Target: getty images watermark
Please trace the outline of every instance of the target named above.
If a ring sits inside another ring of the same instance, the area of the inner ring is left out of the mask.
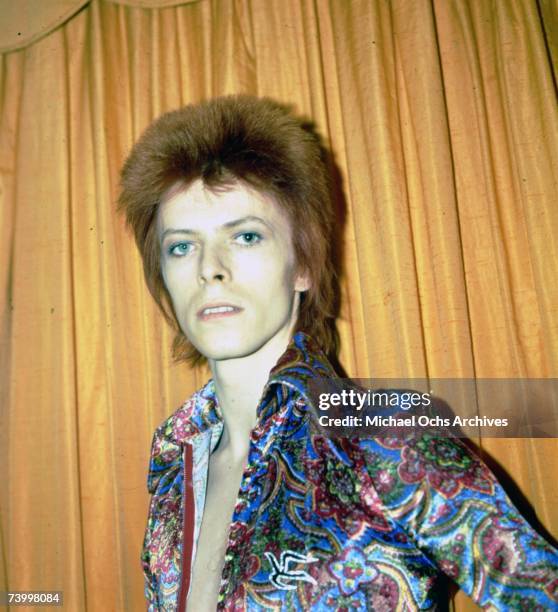
[[[388,379],[378,380],[356,379],[322,379],[313,380],[310,387],[311,403],[318,426],[330,435],[353,436],[388,435],[408,435],[415,430],[427,431],[438,436],[470,437],[480,435],[484,437],[558,437],[558,379]]]
[[[342,407],[349,413],[342,416],[332,416],[321,413],[318,417],[319,424],[323,427],[417,427],[476,427],[483,426],[508,427],[508,418],[493,418],[477,415],[470,417],[464,417],[457,415],[450,417],[443,417],[438,414],[403,414],[415,409],[431,409],[436,401],[432,396],[431,392],[383,391],[358,391],[352,388],[330,393],[324,392],[319,394],[318,407],[320,411],[329,411],[331,407]],[[398,416],[371,412],[369,408],[380,408],[385,409],[387,407],[399,409]]]

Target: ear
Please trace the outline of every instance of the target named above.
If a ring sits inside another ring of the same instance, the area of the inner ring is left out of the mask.
[[[306,272],[302,272],[304,273],[300,273],[296,276],[294,290],[300,292],[304,292],[309,290],[311,286],[310,275]]]

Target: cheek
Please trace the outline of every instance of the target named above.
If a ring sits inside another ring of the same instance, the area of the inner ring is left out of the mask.
[[[285,258],[285,254],[274,249],[273,251],[259,254],[255,253],[247,253],[238,258],[234,266],[235,269],[241,271],[243,280],[263,283],[263,287],[272,287],[277,288],[282,287],[294,289],[295,269],[294,263]]]
[[[186,267],[174,264],[176,265],[162,266],[162,277],[166,288],[171,297],[175,310],[179,311],[189,299],[190,295],[189,289],[195,286]]]

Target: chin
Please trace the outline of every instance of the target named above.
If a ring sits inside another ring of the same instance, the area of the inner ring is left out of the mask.
[[[199,352],[209,360],[220,361],[243,358],[252,355],[265,345],[268,340],[264,338],[259,341],[253,339],[248,341],[246,337],[240,338],[225,338],[222,336],[213,342],[193,342]]]

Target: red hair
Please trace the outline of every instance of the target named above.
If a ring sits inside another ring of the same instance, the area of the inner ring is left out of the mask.
[[[119,207],[133,231],[142,259],[148,288],[167,319],[177,332],[172,348],[175,359],[196,364],[204,359],[181,331],[161,273],[159,244],[156,221],[158,208],[165,193],[178,182],[186,187],[199,178],[209,189],[222,189],[241,182],[271,197],[286,214],[292,229],[295,257],[299,270],[309,276],[310,288],[302,296],[296,329],[308,332],[329,354],[336,351],[335,316],[335,275],[331,250],[334,215],[333,197],[327,164],[328,154],[311,124],[295,116],[284,106],[271,100],[245,96],[229,96],[214,99],[164,114],[150,125],[133,148],[122,169]]]

